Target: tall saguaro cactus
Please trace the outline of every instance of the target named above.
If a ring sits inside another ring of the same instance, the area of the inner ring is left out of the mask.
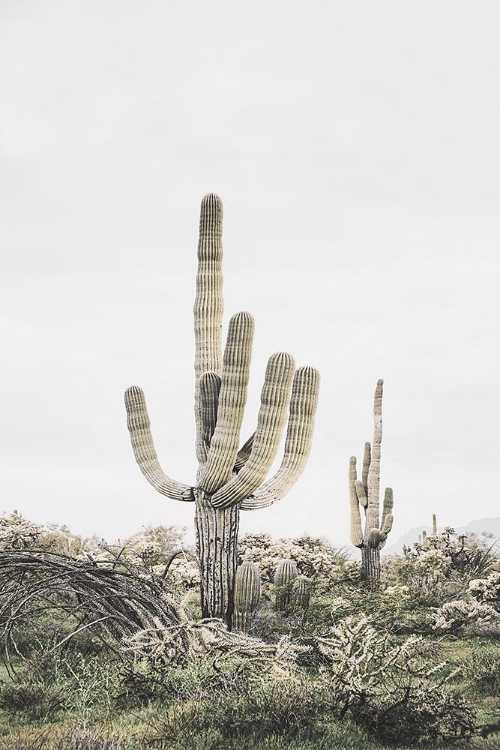
[[[201,210],[194,315],[195,345],[195,403],[197,474],[195,485],[187,485],[170,478],[161,468],[154,446],[143,392],[137,385],[127,389],[125,396],[129,430],[136,460],[143,474],[156,490],[174,500],[194,502],[198,557],[201,577],[202,616],[222,618],[230,628],[233,608],[234,582],[237,565],[237,542],[240,512],[264,508],[282,498],[293,486],[303,471],[310,451],[319,384],[319,374],[313,367],[301,367],[295,371],[294,360],[289,354],[280,352],[271,356],[267,365],[256,428],[252,436],[240,447],[240,432],[246,399],[254,324],[252,316],[240,311],[230,320],[224,354],[221,354],[222,298],[222,203],[216,195],[210,193],[202,201]],[[265,481],[276,455],[289,409],[283,460],[276,474]]]
[[[383,379],[377,382],[374,399],[374,423],[373,448],[368,441],[365,445],[361,480],[357,478],[356,457],[350,457],[349,478],[351,521],[351,543],[361,549],[362,561],[362,579],[368,581],[378,580],[380,576],[380,551],[383,547],[392,528],[393,490],[386,487],[381,518],[379,498],[380,488],[380,473],[382,430],[382,409]],[[364,508],[365,518],[364,531],[362,525],[360,508]]]

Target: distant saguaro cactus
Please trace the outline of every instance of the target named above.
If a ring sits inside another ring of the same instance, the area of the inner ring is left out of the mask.
[[[319,374],[313,367],[302,367],[295,371],[293,358],[287,352],[271,355],[267,366],[255,433],[239,448],[239,439],[246,399],[254,325],[253,318],[247,312],[238,312],[230,321],[224,355],[221,357],[222,295],[222,203],[216,195],[210,193],[202,200],[194,313],[195,345],[195,401],[197,477],[194,485],[181,484],[163,472],[155,452],[143,390],[136,386],[129,388],[125,395],[129,430],[136,459],[143,474],[156,490],[174,500],[194,502],[197,545],[201,579],[202,616],[221,618],[230,628],[233,609],[234,578],[237,566],[237,542],[240,510],[253,510],[266,507],[285,496],[302,473],[310,450],[319,384]],[[287,432],[282,463],[275,475],[265,481],[277,452],[289,407]]]
[[[238,567],[236,572],[234,594],[233,629],[244,632],[248,632],[253,617],[259,605],[261,592],[260,579],[260,573],[258,568],[253,562],[245,561]]]
[[[382,517],[380,518],[379,500],[382,429],[382,409],[383,379],[377,382],[374,399],[374,424],[373,449],[369,442],[365,443],[362,473],[362,480],[357,479],[356,457],[350,457],[349,480],[351,519],[351,543],[361,549],[362,561],[362,579],[367,581],[380,579],[380,551],[384,545],[392,528],[393,518],[392,512],[393,504],[393,492],[391,488],[386,488],[383,504]],[[362,525],[360,507],[364,508],[365,516],[364,531]]]
[[[285,615],[289,614],[292,596],[292,586],[298,575],[297,565],[294,560],[284,559],[279,562],[276,568],[274,579],[276,590],[276,609],[280,614]]]

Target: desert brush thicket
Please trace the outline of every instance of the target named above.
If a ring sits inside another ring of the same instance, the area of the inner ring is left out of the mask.
[[[360,580],[360,565],[323,540],[305,537],[272,541],[266,534],[242,536],[241,549],[259,560],[239,568],[251,572],[242,587],[257,588],[248,598],[259,605],[251,612],[242,605],[245,632],[229,631],[220,618],[203,618],[197,588],[191,577],[189,556],[183,557],[177,574],[187,578],[181,593],[169,583],[172,561],[178,559],[179,534],[142,532],[143,555],[138,534],[120,548],[93,540],[82,542],[86,552],[63,553],[65,533],[47,532],[18,517],[0,527],[0,611],[4,662],[0,685],[0,734],[6,748],[66,748],[123,750],[148,746],[160,748],[251,747],[341,748],[444,747],[448,746],[493,747],[498,738],[500,673],[498,660],[500,561],[489,540],[457,538],[450,528],[434,539],[431,549],[418,545],[382,562],[382,577],[376,586]],[[309,583],[308,607],[289,598],[286,609],[279,609],[284,574],[287,589],[302,577]],[[432,551],[433,578],[421,578],[422,563]],[[151,566],[152,539],[165,539],[165,548],[155,547]],[[471,568],[455,556],[465,549]],[[467,614],[455,612],[460,601]],[[445,617],[446,605],[456,608]]]

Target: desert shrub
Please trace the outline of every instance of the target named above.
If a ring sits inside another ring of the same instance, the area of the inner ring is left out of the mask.
[[[494,569],[486,578],[474,579],[469,582],[467,594],[473,599],[479,602],[487,604],[491,606],[500,612],[500,571]]]
[[[273,540],[269,534],[247,534],[242,535],[239,541],[239,556],[241,562],[248,561],[256,563],[259,567],[265,590],[272,584],[276,567],[280,560],[289,559],[296,562],[299,574],[322,582],[325,586],[329,586],[332,581],[338,581],[345,578],[354,578],[358,567],[349,557],[345,551],[336,549],[325,539],[303,535],[299,537]]]
[[[65,707],[65,698],[64,691],[58,686],[47,684],[45,680],[29,675],[15,683],[3,683],[0,687],[0,708],[5,711],[16,716],[17,721],[46,721],[54,719]]]
[[[466,653],[460,660],[463,676],[467,686],[467,692],[471,692],[475,695],[480,697],[489,696],[500,696],[500,660],[498,650],[498,644],[485,639],[481,639],[473,643]]]
[[[37,655],[23,663],[11,680],[0,684],[0,708],[16,716],[21,721],[53,720],[63,712],[79,715],[83,719],[95,711],[102,713],[110,712],[114,696],[119,688],[119,675],[118,664],[113,662],[107,657],[97,658],[72,651],[63,656],[57,653]]]
[[[335,625],[323,637],[310,640],[312,656],[316,661],[321,681],[330,691],[330,702],[334,715],[341,719],[346,716],[366,727],[378,737],[385,740],[421,744],[460,739],[471,734],[474,729],[474,718],[472,710],[459,694],[446,689],[446,685],[458,672],[450,670],[446,662],[437,663],[430,647],[421,637],[414,636],[401,640],[377,631],[367,618],[349,617]]]
[[[452,598],[458,598],[466,592],[470,580],[488,574],[498,563],[498,555],[496,551],[496,543],[492,542],[491,535],[458,535],[451,527],[444,530],[441,534],[427,537],[426,542],[416,542],[412,548],[405,548],[402,556],[396,556],[387,560],[384,567],[387,575],[408,586],[416,603],[429,606],[440,606]]]
[[[461,599],[447,602],[430,615],[433,621],[433,629],[439,632],[456,634],[460,632],[470,634],[478,633],[483,629],[485,625],[493,625],[498,621],[500,625],[500,619],[496,610],[488,604],[479,602],[472,599]]]

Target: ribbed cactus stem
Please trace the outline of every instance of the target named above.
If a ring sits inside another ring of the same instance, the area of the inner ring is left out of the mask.
[[[436,514],[433,514],[432,519],[432,534],[433,536],[437,536],[437,518]]]
[[[352,545],[359,548],[363,547],[363,531],[360,510],[360,503],[357,488],[357,480],[356,457],[350,457],[349,474],[350,508],[350,519],[351,523],[350,530],[350,537]]]
[[[291,602],[292,586],[294,581],[298,575],[297,565],[295,561],[288,559],[284,559],[279,562],[276,568],[274,579],[276,600],[276,608],[278,612],[285,616],[289,614]]]
[[[233,629],[244,632],[248,632],[253,618],[259,605],[261,593],[260,576],[258,567],[252,562],[246,561],[239,566],[236,573],[234,592]]]
[[[221,357],[222,293],[222,203],[216,195],[210,194],[203,199],[201,207],[194,315],[195,347],[195,400],[197,475],[192,487],[170,478],[162,470],[154,447],[144,395],[141,389],[134,385],[125,395],[129,429],[135,456],[142,472],[155,489],[173,499],[195,501],[195,522],[200,570],[202,617],[221,617],[230,628],[233,610],[235,577],[237,564],[237,543],[240,509],[252,510],[267,506],[283,497],[301,475],[310,451],[320,376],[312,367],[301,367],[294,373],[294,361],[288,353],[280,352],[270,358],[266,371],[255,433],[240,448],[240,433],[246,403],[254,325],[252,315],[241,311],[231,318],[224,353]],[[269,481],[265,480],[277,453],[288,412],[288,420],[284,456],[279,470]]]
[[[198,254],[198,266],[196,280],[196,293],[194,305],[195,360],[195,414],[197,429],[196,450],[198,462],[203,463],[206,459],[203,437],[203,426],[199,418],[199,381],[203,373],[211,371],[219,374],[221,369],[221,335],[223,308],[222,245],[222,203],[219,197],[213,194],[207,194],[202,201],[200,215]]]
[[[319,372],[313,368],[306,366],[298,369],[294,376],[289,408],[288,426],[286,436],[283,460],[276,474],[255,491],[249,498],[243,499],[241,506],[241,510],[254,510],[264,508],[283,498],[294,485],[303,472],[311,449],[314,425],[314,419],[317,406],[319,389]]]
[[[312,582],[307,576],[300,575],[293,581],[291,593],[291,605],[293,610],[305,613],[309,605],[312,586]]]
[[[254,327],[253,317],[247,313],[243,312],[235,315],[230,322],[224,357],[221,384],[218,401],[217,423],[211,442],[211,447],[198,484],[209,494],[214,493],[231,478],[238,451],[241,426],[246,402]]]
[[[183,501],[194,501],[194,496],[192,488],[173,479],[164,473],[158,460],[152,437],[149,418],[144,393],[138,386],[132,386],[125,392],[125,403],[127,411],[127,423],[136,460],[143,474],[151,485],[159,492],[171,499]]]
[[[261,407],[259,412],[257,428],[255,433],[249,458],[239,473],[223,486],[212,498],[212,502],[215,507],[226,507],[250,496],[263,482],[277,453],[286,418],[286,414],[290,396],[290,389],[294,372],[294,360],[289,354],[280,353],[272,356],[268,364],[261,399]]]

